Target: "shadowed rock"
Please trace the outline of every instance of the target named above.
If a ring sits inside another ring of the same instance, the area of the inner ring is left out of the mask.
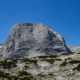
[[[39,24],[24,23],[20,24],[17,24],[12,27],[10,34],[4,43],[0,53],[4,56],[2,57],[3,59],[8,58],[14,57],[17,58],[24,58],[36,56],[41,55],[56,55],[60,53],[66,52],[70,52],[70,50],[66,47],[64,39],[56,32],[55,32],[48,27],[40,23],[41,24]]]

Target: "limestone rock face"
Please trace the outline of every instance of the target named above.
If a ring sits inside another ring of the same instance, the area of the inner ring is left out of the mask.
[[[19,58],[24,58],[36,56],[41,55],[56,55],[60,53],[66,52],[70,52],[70,51],[65,44],[65,42],[63,38],[56,32],[55,32],[48,27],[40,23],[39,24],[23,23],[21,24],[17,24],[12,27],[10,34],[4,43],[2,48],[0,52],[3,56],[2,58],[4,59],[7,58],[12,58],[10,57]]]
[[[72,52],[80,52],[80,47],[76,46],[67,46],[70,50]]]

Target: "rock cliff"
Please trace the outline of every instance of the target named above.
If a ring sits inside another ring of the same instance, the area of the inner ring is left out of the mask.
[[[2,48],[0,52],[3,56],[2,58],[4,59],[7,58],[12,58],[10,57],[19,58],[24,58],[36,56],[45,55],[55,55],[65,52],[70,52],[70,51],[65,44],[65,42],[61,35],[49,28],[49,27],[42,24],[41,23],[37,24],[25,23],[21,23],[23,24],[17,24],[12,27],[10,34],[4,43]]]

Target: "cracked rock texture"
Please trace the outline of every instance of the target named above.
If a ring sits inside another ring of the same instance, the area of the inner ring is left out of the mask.
[[[12,27],[10,34],[4,43],[2,48],[0,52],[0,54],[4,55],[3,56],[2,59],[9,58],[13,58],[11,57],[18,58],[24,58],[37,56],[42,55],[55,55],[65,52],[70,52],[70,51],[65,44],[65,42],[62,36],[59,36],[61,35],[49,28],[49,27],[42,24],[41,23],[37,24],[25,23],[21,23],[23,24],[17,24]]]

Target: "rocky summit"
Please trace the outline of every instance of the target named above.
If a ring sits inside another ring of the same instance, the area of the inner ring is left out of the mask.
[[[65,44],[65,42],[62,36],[59,36],[61,35],[49,28],[49,27],[42,24],[41,23],[37,24],[25,23],[21,23],[23,24],[17,24],[12,27],[10,34],[6,40],[5,41],[1,49],[0,54],[2,55],[2,59],[11,58],[22,58],[33,57],[43,55],[57,55],[61,53],[63,53],[70,52],[70,51]]]

